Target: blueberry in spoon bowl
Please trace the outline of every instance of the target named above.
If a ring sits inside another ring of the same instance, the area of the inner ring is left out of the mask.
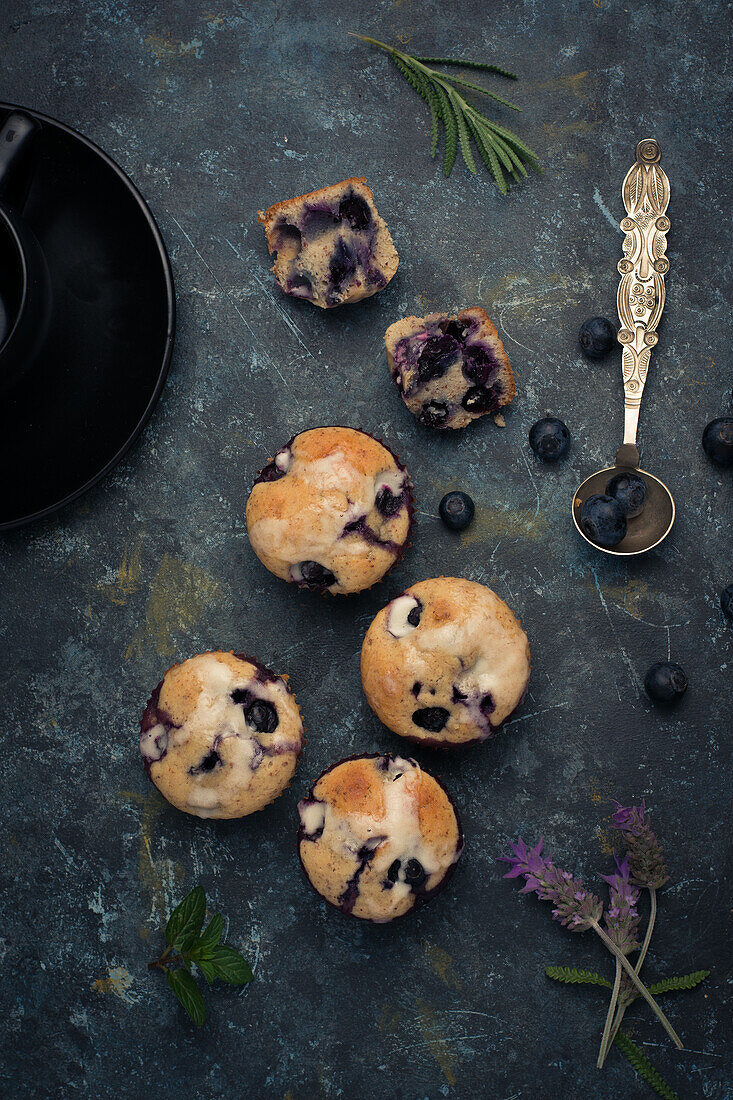
[[[587,498],[582,507],[580,518],[580,525],[583,532],[592,543],[603,548],[610,548],[619,544],[626,535],[627,527],[626,515],[620,503],[611,496],[600,494],[593,494]]]
[[[618,473],[609,480],[605,488],[606,495],[615,499],[621,506],[628,520],[642,514],[646,503],[647,493],[646,481],[638,474],[629,471],[628,473]]]

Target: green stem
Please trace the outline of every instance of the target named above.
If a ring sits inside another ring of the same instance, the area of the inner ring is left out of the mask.
[[[165,961],[174,949],[169,944],[159,958],[148,964],[148,969],[152,970],[158,968],[163,970],[167,969],[164,965]]]
[[[657,909],[656,889],[653,887],[649,887],[650,899],[650,914],[644,941],[634,969],[636,974],[638,975],[645,959],[650,943],[656,919]],[[620,1007],[613,1024],[611,1035],[608,1041],[606,1053],[610,1048],[613,1043],[626,1011],[629,1005],[627,1004]]]
[[[597,1068],[602,1068],[609,1040],[609,1036],[614,1018],[620,985],[621,977],[621,966],[617,958],[616,960],[614,984],[605,1023],[598,1055]]]
[[[617,958],[639,992],[647,1002],[670,1037],[679,1049],[683,1049],[683,1045],[679,1037],[664,1013],[623,954],[616,946],[600,926],[597,921],[593,920],[589,924],[599,936],[611,953]]]

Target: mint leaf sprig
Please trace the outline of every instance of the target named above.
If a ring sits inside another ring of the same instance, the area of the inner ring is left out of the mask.
[[[198,1027],[205,1022],[206,1012],[203,996],[191,972],[192,963],[210,985],[217,978],[231,985],[247,985],[253,978],[252,970],[239,951],[227,944],[220,942],[223,929],[223,917],[217,913],[213,915],[206,928],[202,931],[206,910],[206,895],[201,885],[193,888],[172,912],[165,927],[166,948],[158,958],[147,965],[150,970],[159,969],[165,973],[167,983],[193,1022]]]
[[[445,132],[444,175],[451,175],[459,145],[466,166],[473,175],[477,172],[472,143],[492,175],[498,189],[505,196],[509,190],[508,176],[518,183],[528,176],[528,167],[541,172],[538,156],[510,129],[498,125],[471,104],[459,89],[482,94],[513,110],[521,111],[521,107],[484,87],[451,74],[438,72],[426,63],[460,66],[494,73],[516,81],[516,75],[493,64],[448,58],[413,56],[370,37],[348,32],[353,36],[374,45],[388,54],[402,75],[427,104],[431,114],[431,157],[436,155],[441,123]]]

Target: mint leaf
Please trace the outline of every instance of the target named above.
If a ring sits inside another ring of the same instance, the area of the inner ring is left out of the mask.
[[[210,961],[205,958],[195,959],[195,964],[207,981],[209,985],[217,975],[214,967]]]
[[[230,984],[241,985],[249,983],[254,977],[251,969],[240,953],[228,945],[217,945],[207,952],[207,962],[211,964],[215,972],[215,976]]]
[[[195,1025],[200,1027],[204,1022],[206,1013],[202,995],[191,974],[186,969],[166,970],[166,979],[171,989]]]
[[[206,903],[205,892],[201,886],[196,886],[179,904],[174,910],[167,923],[165,931],[165,937],[168,945],[176,949],[189,934],[200,932],[205,914]]]
[[[198,946],[202,952],[217,945],[221,937],[223,929],[223,920],[220,914],[215,914],[211,919],[207,927],[201,935]]]

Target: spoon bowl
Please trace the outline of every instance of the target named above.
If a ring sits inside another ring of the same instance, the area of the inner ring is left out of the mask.
[[[575,527],[588,544],[607,554],[623,557],[637,555],[652,549],[661,543],[671,529],[675,518],[675,504],[670,490],[660,479],[617,456],[616,465],[600,470],[586,478],[578,488],[573,499],[572,512]],[[607,482],[614,476],[621,473],[636,473],[644,479],[647,489],[647,497],[644,509],[641,514],[627,521],[627,533],[622,541],[612,548],[600,547],[585,535],[580,524],[581,509],[586,500],[593,494],[605,494]]]

